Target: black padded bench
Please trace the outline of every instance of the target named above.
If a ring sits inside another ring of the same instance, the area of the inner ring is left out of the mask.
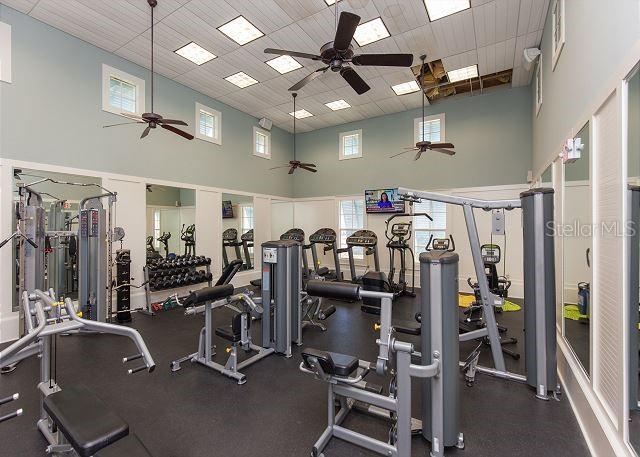
[[[347,377],[357,369],[359,365],[359,360],[358,358],[347,355],[310,348],[302,351],[302,357],[306,368],[313,371],[313,369],[309,359],[314,357],[326,375],[332,376]]]
[[[129,428],[128,424],[108,408],[106,404],[88,389],[75,387],[63,390],[52,394],[45,397],[43,404],[44,409],[80,457],[91,457],[103,448],[129,435]]]
[[[152,457],[152,455],[136,435],[131,434],[126,437],[101,450],[94,455],[94,457]]]

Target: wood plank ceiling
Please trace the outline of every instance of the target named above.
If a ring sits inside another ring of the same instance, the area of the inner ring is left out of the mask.
[[[268,46],[317,54],[323,44],[332,40],[334,33],[334,7],[328,7],[324,0],[159,0],[156,10],[156,72],[254,116],[270,118],[277,126],[292,131],[290,86],[320,66],[317,62],[298,59],[304,67],[282,75],[265,63],[274,57],[263,53]],[[446,71],[477,64],[481,75],[513,68],[513,86],[529,85],[531,74],[522,67],[522,54],[526,47],[539,46],[550,0],[471,0],[472,8],[433,22],[429,21],[423,0],[342,0],[339,9],[352,11],[362,17],[362,23],[381,16],[391,36],[360,48],[353,42],[356,53],[401,52],[414,53],[414,64],[418,63],[418,56],[426,52],[429,61],[442,58]],[[4,4],[90,43],[145,67],[150,68],[149,8],[145,0],[0,0]],[[413,79],[411,70],[385,67],[358,67],[357,71],[373,89],[359,97],[337,74],[326,74],[300,90],[297,105],[315,115],[297,122],[298,131],[302,132],[419,107],[421,102],[418,93],[396,96],[390,86]],[[240,47],[216,28],[242,14],[265,35]],[[199,67],[172,52],[193,40],[219,57]],[[244,90],[222,79],[241,70],[260,82]],[[353,107],[334,112],[323,104],[340,99],[345,100]]]

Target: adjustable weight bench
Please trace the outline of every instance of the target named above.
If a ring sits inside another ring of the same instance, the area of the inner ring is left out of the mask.
[[[116,414],[90,390],[85,388],[72,387],[50,394],[44,398],[43,407],[49,416],[54,425],[77,454],[81,457],[104,457],[117,455],[131,457],[151,457],[150,453],[135,435],[129,435],[129,425]],[[52,451],[62,451],[63,444],[53,446]]]

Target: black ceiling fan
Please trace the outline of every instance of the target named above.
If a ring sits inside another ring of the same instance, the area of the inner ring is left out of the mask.
[[[291,56],[323,62],[325,66],[308,75],[289,89],[291,91],[297,91],[316,78],[330,69],[334,72],[338,72],[355,91],[360,95],[371,89],[367,84],[348,63],[358,66],[386,66],[411,67],[413,60],[413,54],[370,54],[354,55],[353,47],[351,43],[361,18],[355,14],[343,11],[340,16],[336,28],[336,32],[334,40],[323,45],[320,50],[320,55],[269,48],[265,49],[265,53]],[[338,9],[338,1],[336,1],[336,20]]]
[[[455,147],[452,143],[434,143],[430,141],[417,141],[414,147],[404,148],[405,150],[389,157],[393,158],[411,151],[418,151],[414,159],[416,162],[420,158],[423,153],[429,150],[440,152],[451,156],[455,155],[455,151],[451,150]],[[422,63],[421,62],[420,81],[420,90],[419,90],[422,101],[422,125],[424,125],[425,119],[425,106],[424,101],[425,97],[424,90],[424,70],[426,55],[420,56]]]
[[[296,101],[297,93],[292,93],[293,101],[293,159],[286,165],[270,168],[272,170],[283,168],[289,168],[288,174],[293,174],[296,169],[298,168],[306,170],[315,173],[317,172],[315,164],[311,163],[304,163],[296,160]]]
[[[119,114],[135,121],[133,122],[118,123],[104,126],[103,128],[129,124],[141,124],[146,123],[147,125],[143,131],[140,138],[145,138],[151,130],[159,126],[183,137],[189,140],[193,140],[194,136],[172,125],[176,125],[187,126],[188,124],[182,120],[170,119],[166,119],[162,116],[154,112],[154,9],[157,5],[157,0],[146,0],[151,8],[151,112],[142,114],[142,116],[139,116],[123,112]]]

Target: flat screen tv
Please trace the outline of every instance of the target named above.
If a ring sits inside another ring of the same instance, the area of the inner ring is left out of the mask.
[[[365,190],[365,197],[366,213],[403,213],[405,210],[405,202],[399,198],[398,189],[387,189]]]
[[[234,217],[233,213],[233,209],[232,202],[229,200],[225,201],[222,201],[222,215],[223,219],[226,218],[232,218]]]

